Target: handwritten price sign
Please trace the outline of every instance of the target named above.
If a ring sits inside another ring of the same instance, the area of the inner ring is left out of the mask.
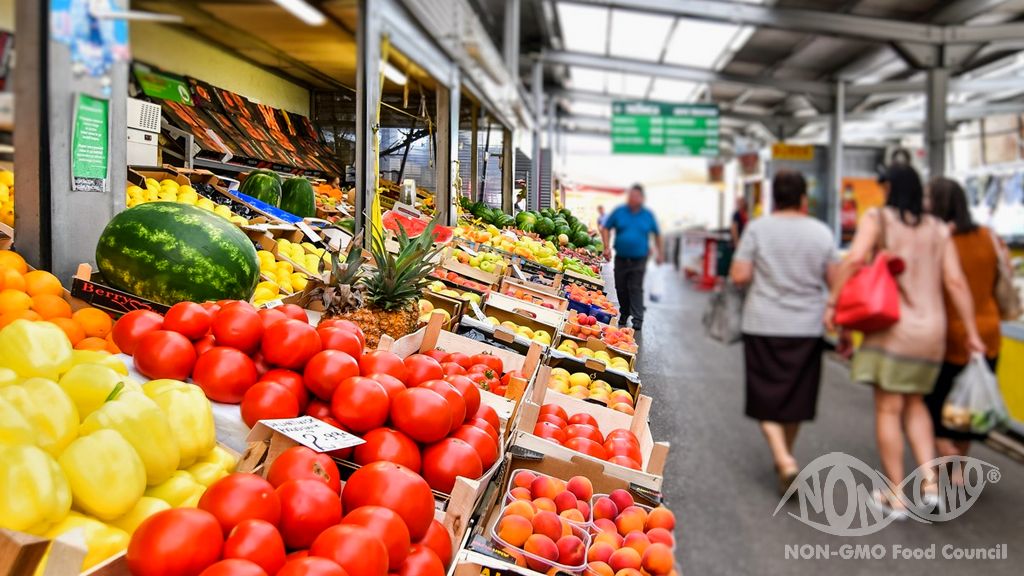
[[[301,444],[319,452],[328,452],[364,444],[363,439],[339,429],[309,415],[296,418],[261,420],[261,424],[288,437]]]

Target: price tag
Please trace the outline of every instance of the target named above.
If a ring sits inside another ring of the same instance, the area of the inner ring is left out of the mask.
[[[478,252],[471,247],[467,244],[460,244],[459,249],[468,254],[472,257],[478,256]]]
[[[525,275],[522,271],[517,264],[513,264],[512,268],[514,273],[518,279],[524,281],[528,281]]]
[[[486,322],[487,318],[478,304],[474,301],[469,301],[474,315],[476,319],[482,322]]]
[[[265,308],[275,308],[283,305],[284,304],[283,300],[279,299],[275,299],[267,302],[264,305]]]
[[[308,415],[295,418],[262,420],[258,423],[277,432],[301,444],[319,452],[328,452],[364,444],[364,440],[313,417]]]
[[[296,227],[313,243],[318,244],[323,242],[322,238],[307,224],[303,221],[296,222]]]

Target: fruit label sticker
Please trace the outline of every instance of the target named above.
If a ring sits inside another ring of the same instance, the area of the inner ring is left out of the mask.
[[[363,439],[328,424],[311,416],[307,415],[295,418],[260,420],[248,437],[249,442],[261,441],[269,437],[272,431],[277,432],[301,444],[319,452],[329,452],[359,445],[365,443]]]

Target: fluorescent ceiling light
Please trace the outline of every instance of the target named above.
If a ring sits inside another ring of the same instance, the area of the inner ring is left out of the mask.
[[[393,65],[389,62],[382,62],[382,67],[383,75],[389,80],[398,85],[405,85],[408,81],[406,74]]]
[[[319,26],[326,23],[326,18],[324,14],[304,0],[272,0],[277,4],[305,23],[312,26]]]
[[[607,42],[608,19],[610,10],[606,8],[579,5],[560,2],[556,5],[566,49],[572,51],[599,54],[604,54]]]

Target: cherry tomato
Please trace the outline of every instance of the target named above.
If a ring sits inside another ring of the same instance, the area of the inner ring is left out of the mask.
[[[199,501],[198,508],[211,513],[218,520],[224,534],[229,534],[233,528],[243,521],[250,519],[260,519],[276,525],[281,516],[281,503],[272,485],[262,477],[249,473],[232,473],[209,486]]]
[[[387,549],[384,543],[373,532],[362,526],[347,524],[342,524],[328,528],[317,537],[310,548],[310,556],[328,558],[342,567],[349,576],[387,576],[389,563]]]
[[[380,461],[368,464],[355,471],[348,480],[342,493],[342,500],[346,510],[354,510],[362,506],[375,505],[391,509],[403,518],[409,530],[411,539],[416,542],[425,535],[434,516],[434,500],[432,491],[426,481],[419,475],[405,467],[394,463]]]
[[[150,332],[161,329],[163,322],[163,317],[158,313],[148,310],[134,310],[121,317],[114,325],[112,331],[112,338],[120,350],[126,354],[133,355],[140,339]]]
[[[469,425],[461,425],[452,435],[452,437],[462,440],[472,446],[476,451],[480,459],[483,470],[488,470],[497,462],[499,454],[498,445],[488,432],[480,428]]]
[[[454,386],[462,395],[466,405],[466,418],[463,420],[469,420],[479,409],[481,398],[479,389],[472,380],[465,376],[453,375],[445,376],[444,380]]]
[[[251,354],[258,350],[264,331],[264,327],[259,315],[254,311],[238,306],[230,306],[221,310],[214,318],[212,324],[212,332],[219,346],[230,346],[247,354]]]
[[[211,333],[199,339],[194,342],[194,348],[198,357],[216,346],[215,338]]]
[[[198,576],[267,576],[267,572],[257,564],[248,560],[234,558],[219,561],[211,565],[202,571]]]
[[[320,420],[324,420],[328,418],[334,419],[331,414],[329,405],[318,399],[315,398],[310,400],[305,411],[306,414],[311,416]]]
[[[337,493],[320,480],[305,479],[287,481],[279,486],[276,491],[281,503],[281,519],[278,525],[286,545],[289,549],[308,548],[322,531],[339,523],[342,516],[342,506]]]
[[[423,354],[432,358],[436,360],[440,364],[443,360],[448,354],[444,350],[436,349],[429,350],[423,353]]]
[[[451,561],[453,551],[452,538],[447,528],[440,522],[435,519],[431,521],[431,524],[423,538],[416,544],[430,548],[439,558],[443,566],[447,567]]]
[[[223,558],[228,559],[235,558],[247,560],[257,565],[268,574],[275,575],[285,562],[286,553],[283,540],[280,534],[275,526],[263,520],[251,519],[240,522],[231,532],[225,542],[223,552]]]
[[[166,330],[155,330],[147,333],[140,338],[134,351],[134,364],[140,373],[150,379],[166,379],[184,380],[188,378],[196,364],[196,353],[191,341],[179,333]]]
[[[364,465],[379,461],[387,461],[402,465],[414,472],[419,473],[421,469],[421,456],[419,447],[416,442],[400,431],[389,428],[377,428],[366,433],[363,437],[365,442],[355,447],[354,459],[357,464]]]
[[[254,385],[257,379],[256,369],[251,359],[244,353],[234,348],[218,346],[206,352],[196,361],[192,380],[202,388],[207,397],[214,401],[235,404],[240,403],[247,390]]]
[[[398,572],[398,576],[444,576],[445,572],[444,565],[436,553],[431,549],[425,546],[417,544],[412,546],[406,561]]]
[[[345,379],[359,375],[359,369],[357,361],[351,356],[338,350],[322,350],[311,357],[304,368],[303,379],[305,386],[316,396],[324,400],[331,400],[336,387]]]
[[[279,321],[290,318],[285,314],[276,308],[264,308],[266,309],[261,309],[257,312],[265,329],[271,325]]]
[[[350,576],[338,564],[325,558],[315,557],[299,557],[292,559],[290,558],[277,574],[276,576]]]
[[[320,480],[336,493],[340,493],[341,488],[339,471],[334,461],[327,454],[318,453],[305,446],[295,446],[281,453],[271,465],[266,479],[276,488],[290,480],[307,479]]]
[[[367,377],[376,381],[384,387],[388,394],[390,400],[393,400],[398,394],[406,389],[405,385],[398,379],[388,374],[379,373],[367,375]]]
[[[289,318],[308,324],[309,321],[308,316],[303,308],[294,304],[284,304],[275,308]]]
[[[180,302],[170,307],[164,318],[163,329],[175,331],[183,335],[190,340],[196,340],[206,335],[210,329],[213,315],[200,304],[193,302]]]
[[[362,342],[357,334],[349,330],[339,327],[318,327],[317,331],[321,339],[322,345],[324,349],[338,350],[346,353],[358,360],[363,355],[363,349]]]
[[[150,516],[138,526],[132,536],[127,549],[126,559],[129,571],[135,576],[159,576],[197,574],[220,558],[224,539],[222,529],[215,516],[204,510],[193,508],[179,508],[160,511]]]
[[[408,372],[408,376],[405,381],[408,386],[414,387],[427,380],[441,379],[444,375],[439,363],[435,359],[423,354],[414,354],[404,359],[405,366]]]
[[[377,373],[386,373],[398,379],[408,386],[413,386],[408,381],[408,372],[402,359],[392,352],[380,350],[376,350],[365,354],[359,359],[360,375],[364,376]]]
[[[470,365],[484,364],[496,373],[500,374],[504,372],[502,359],[495,355],[487,353],[482,353],[480,354],[476,354],[470,357]]]
[[[467,370],[472,364],[470,356],[459,352],[453,352],[446,355],[441,361],[444,362],[452,362],[457,364]]]
[[[400,431],[417,441],[425,444],[435,442],[447,436],[451,428],[452,410],[447,400],[441,395],[433,391],[423,388],[411,388],[399,394],[391,404],[390,412],[392,424]]]
[[[378,538],[387,548],[388,564],[390,570],[397,570],[405,560],[411,545],[409,533],[404,521],[398,514],[391,510],[380,506],[363,506],[347,514],[342,520],[341,525],[349,524],[362,527]]]
[[[473,426],[479,428],[487,433],[494,441],[496,445],[500,443],[500,438],[498,432],[488,421],[482,418],[474,417],[468,420],[467,425]]]
[[[290,370],[282,369],[273,369],[268,371],[260,376],[260,381],[271,381],[282,385],[289,389],[296,397],[299,403],[300,411],[305,410],[309,402],[309,396],[308,391],[303,382],[303,377],[298,373]]]
[[[422,456],[422,476],[434,490],[450,494],[458,476],[470,479],[477,479],[482,475],[483,471],[482,463],[478,453],[474,447],[461,439],[450,437],[425,447]]]
[[[241,402],[240,410],[243,421],[250,428],[254,427],[259,420],[264,420],[296,417],[300,414],[299,404],[293,393],[283,385],[270,381],[262,381],[255,384],[246,391]]]
[[[366,345],[364,332],[359,325],[349,320],[339,319],[330,319],[320,322],[319,327],[338,327],[354,333],[360,338],[361,345],[364,350]]]
[[[494,430],[500,430],[500,420],[495,410],[486,404],[481,404],[477,412],[474,416],[486,420],[491,425]]]
[[[420,384],[419,387],[434,391],[442,395],[448,402],[451,409],[451,426],[449,431],[449,435],[459,428],[465,420],[466,416],[466,403],[461,393],[450,383],[444,380],[429,380]]]
[[[320,338],[315,329],[307,323],[292,319],[288,319],[273,324],[266,329],[262,343],[261,349],[265,358],[269,363],[279,367],[296,370],[301,369],[321,348]]]
[[[353,432],[362,433],[382,426],[388,418],[390,406],[390,402],[387,392],[383,386],[375,380],[359,376],[353,376],[344,379],[339,383],[334,391],[331,403],[331,412],[336,419]],[[324,351],[319,354],[331,352],[345,356],[351,360],[345,353],[337,351]],[[311,366],[316,358],[310,362]],[[310,370],[307,366],[307,375]]]

